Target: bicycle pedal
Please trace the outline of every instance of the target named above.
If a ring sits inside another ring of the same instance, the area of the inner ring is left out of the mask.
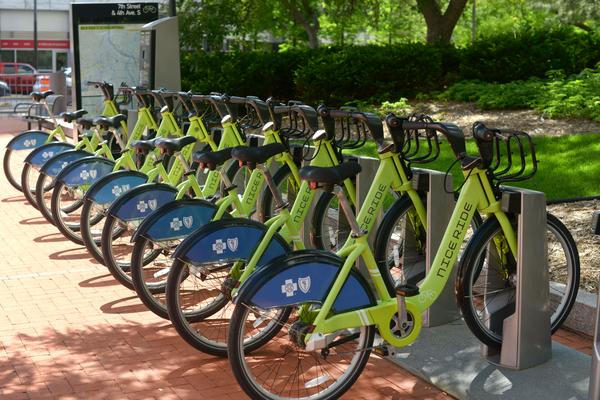
[[[381,345],[373,349],[373,353],[381,357],[385,357],[394,356],[396,353],[395,348],[389,345]]]
[[[411,297],[415,296],[419,294],[419,287],[413,284],[405,283],[403,284],[397,284],[395,287],[396,294],[397,296],[406,297]]]

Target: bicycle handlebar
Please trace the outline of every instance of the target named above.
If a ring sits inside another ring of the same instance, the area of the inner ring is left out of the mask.
[[[88,86],[94,86],[95,88],[99,88],[102,92],[105,99],[106,100],[110,100],[110,101],[114,100],[114,88],[112,84],[105,81],[101,82],[97,81],[87,81],[84,83]]]
[[[356,111],[332,110],[328,108],[324,105],[320,105],[317,110],[323,121],[326,131],[330,137],[335,137],[335,119],[342,119],[351,120],[355,122],[364,124],[380,150],[384,145],[384,140],[383,125],[381,119],[376,114]],[[357,139],[357,143],[361,142]]]

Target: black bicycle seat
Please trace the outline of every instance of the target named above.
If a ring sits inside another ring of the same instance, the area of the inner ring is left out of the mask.
[[[252,168],[257,164],[262,164],[272,157],[276,155],[287,151],[286,146],[280,143],[272,143],[264,146],[254,147],[238,147],[233,149],[231,154],[233,158],[239,161],[241,165],[246,165]]]
[[[162,152],[170,155],[174,155],[174,153],[179,151],[188,145],[196,142],[196,138],[192,136],[184,136],[180,138],[160,138],[156,139],[155,144],[156,147],[161,149]]]
[[[106,130],[113,128],[117,129],[121,126],[121,122],[127,120],[126,116],[122,114],[117,114],[117,115],[110,117],[101,116],[94,119],[94,124],[97,126]]]
[[[328,185],[342,185],[344,180],[355,176],[361,172],[361,166],[357,162],[353,162],[345,162],[333,167],[322,167],[310,166],[304,167],[299,170],[300,179],[311,182],[315,182]]]
[[[34,101],[38,102],[43,99],[47,98],[49,96],[54,94],[54,92],[50,90],[47,91],[41,92],[38,91],[34,92],[33,91],[30,95]]]
[[[134,141],[131,143],[131,147],[136,150],[137,153],[141,153],[146,154],[153,150],[155,147],[155,143],[153,142],[157,139],[153,139],[149,140],[138,140]]]
[[[193,155],[193,161],[198,163],[202,169],[207,168],[212,171],[224,163],[232,157],[231,155],[233,148],[227,148],[217,151],[211,151],[211,150],[199,152],[195,152]]]
[[[92,118],[87,118],[84,117],[76,119],[76,123],[79,125],[85,130],[90,130],[91,128],[94,124],[94,122]]]
[[[87,110],[81,109],[73,112],[63,112],[58,115],[65,121],[65,122],[70,123],[86,114],[87,114]]]

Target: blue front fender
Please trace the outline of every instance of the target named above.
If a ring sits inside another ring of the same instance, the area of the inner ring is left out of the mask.
[[[51,177],[55,177],[65,168],[72,163],[80,159],[85,158],[90,156],[90,153],[82,150],[68,150],[64,152],[56,155],[51,158],[44,164],[40,170],[40,172],[46,175]]]
[[[36,148],[28,154],[24,161],[26,163],[38,168],[45,164],[49,160],[56,155],[64,152],[70,150],[74,149],[74,145],[70,143],[64,142],[59,142],[57,141],[48,143]]]
[[[253,305],[262,309],[288,306],[305,303],[313,303],[322,304],[330,290],[342,267],[344,261],[332,253],[316,250],[303,250],[279,257],[260,267],[242,284],[234,301]],[[336,314],[374,305],[376,301],[365,279],[356,271],[352,269],[332,307],[332,312]]]
[[[171,240],[188,236],[195,231],[211,221],[217,210],[217,206],[210,202],[200,199],[184,199],[170,202],[164,205],[148,216],[140,225],[132,237],[131,241],[134,242],[140,237],[144,237],[153,241],[158,241]]]
[[[102,157],[90,156],[73,162],[63,169],[56,177],[57,181],[60,182],[69,187],[74,186],[90,185],[113,171],[115,162]]]
[[[92,201],[95,203],[105,206],[112,204],[116,199],[126,192],[145,183],[147,183],[148,179],[147,175],[137,171],[122,170],[118,171],[112,172],[96,181],[87,191],[84,198]]]
[[[177,191],[174,187],[160,183],[146,183],[130,190],[116,199],[107,210],[107,215],[111,215],[123,221],[127,221],[143,219],[165,204],[175,199]]]
[[[241,218],[227,219],[210,222],[188,237],[178,246],[172,257],[180,259],[185,262],[197,264],[221,262],[248,261],[254,253],[267,231],[266,226],[255,221]],[[291,248],[281,236],[276,233],[259,260],[258,265],[261,265],[276,257],[290,252]]]
[[[49,135],[47,132],[36,130],[32,130],[23,132],[11,139],[7,145],[7,148],[14,150],[22,150],[33,149],[45,144],[48,139]]]

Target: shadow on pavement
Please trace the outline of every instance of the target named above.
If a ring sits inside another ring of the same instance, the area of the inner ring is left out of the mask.
[[[100,308],[102,312],[110,314],[137,313],[141,312],[150,311],[141,303],[136,294],[136,296],[127,297],[110,302],[103,305]]]
[[[119,283],[115,280],[111,274],[106,274],[81,281],[79,284],[80,287],[92,287],[90,288],[99,287],[105,287],[119,285]]]
[[[42,216],[37,216],[39,217],[33,217],[24,219],[20,221],[19,220],[19,224],[26,225],[39,225],[48,224],[47,220]]]
[[[39,236],[33,239],[34,242],[39,243],[45,243],[56,242],[67,241],[68,239],[63,236],[61,232],[57,232],[55,233],[48,234],[40,236]]]
[[[90,255],[85,247],[77,247],[79,248],[74,248],[60,251],[52,253],[49,256],[50,259],[55,260],[82,260],[87,259],[91,260]]]

